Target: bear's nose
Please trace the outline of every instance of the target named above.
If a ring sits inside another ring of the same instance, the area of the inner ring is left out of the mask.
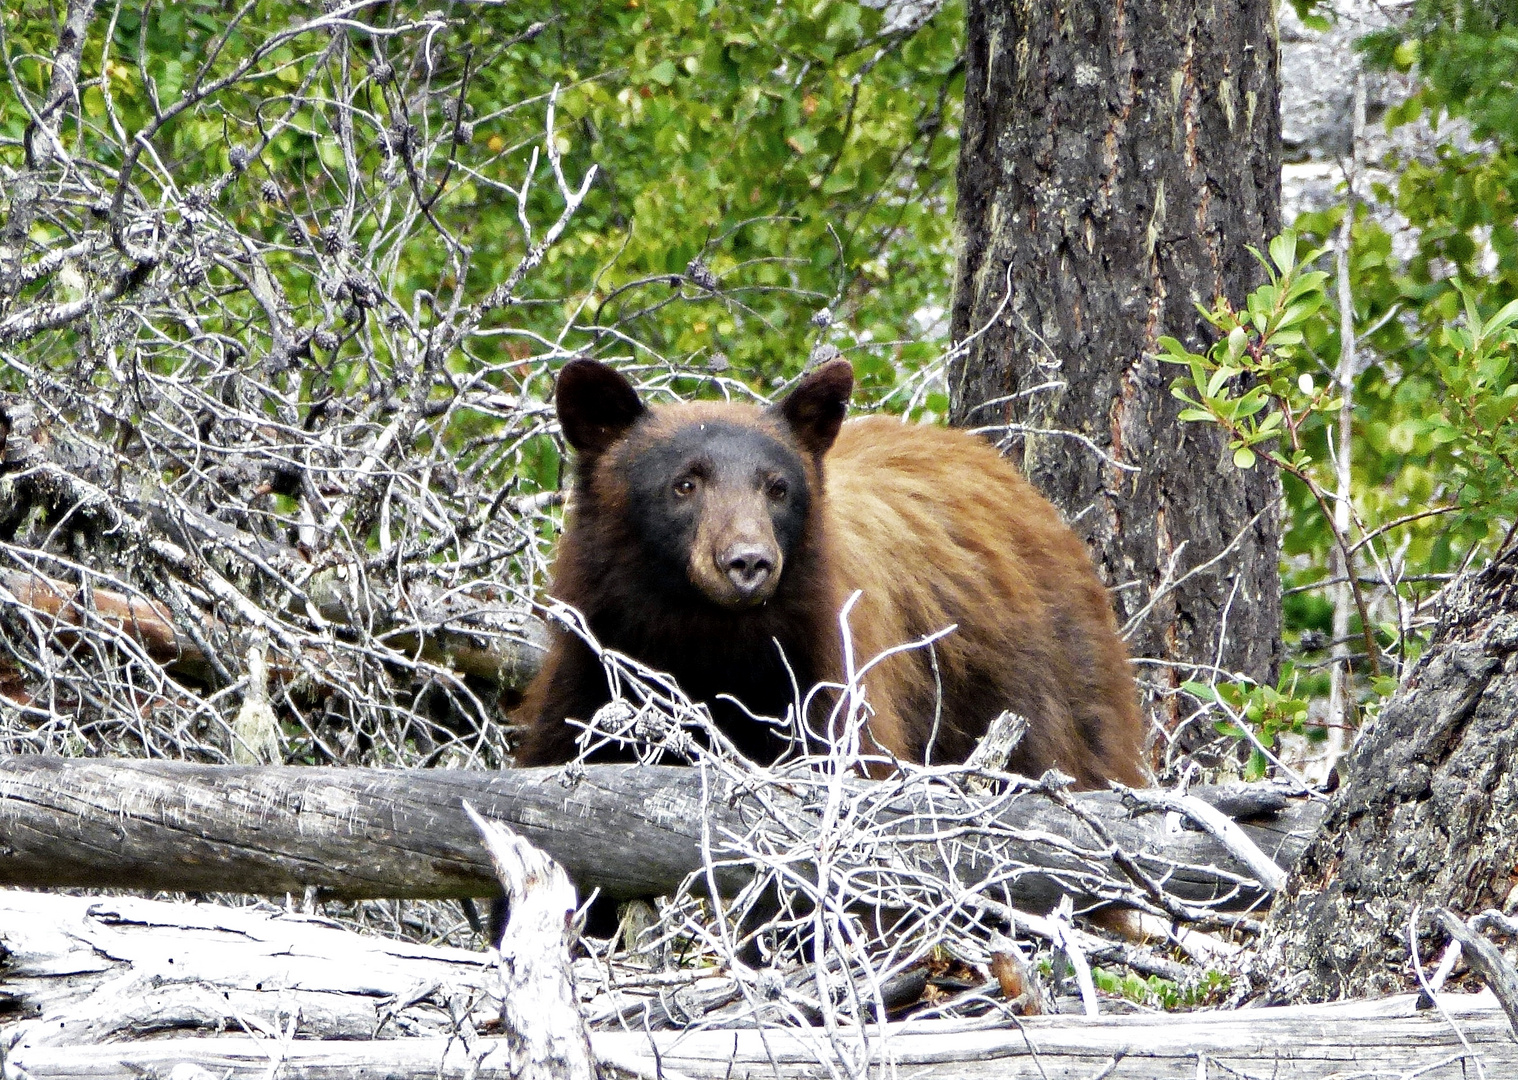
[[[744,595],[750,595],[758,591],[775,571],[774,555],[765,547],[753,544],[739,544],[727,549],[721,557],[721,567],[735,587]]]

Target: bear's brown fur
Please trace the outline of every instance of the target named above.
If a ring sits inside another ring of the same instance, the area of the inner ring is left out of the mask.
[[[963,761],[997,713],[1009,708],[1029,718],[1028,732],[1008,765],[1029,776],[1056,765],[1088,788],[1109,779],[1143,785],[1144,723],[1106,593],[1080,541],[1046,500],[985,441],[964,433],[873,416],[842,423],[853,375],[846,361],[825,364],[771,409],[705,402],[645,408],[628,382],[601,364],[578,360],[565,367],[558,389],[558,412],[579,459],[571,509],[554,567],[552,595],[581,610],[599,641],[673,675],[693,699],[709,703],[720,726],[750,757],[772,761],[785,747],[772,731],[720,697],[728,694],[757,715],[783,716],[798,686],[840,680],[844,667],[837,613],[851,593],[861,593],[849,621],[857,663],[954,624],[958,628],[928,648],[900,652],[872,669],[864,679],[874,748],[909,761]],[[526,730],[518,764],[555,764],[573,758],[577,731],[564,718],[588,719],[611,694],[600,663],[577,637],[560,630],[518,716]]]

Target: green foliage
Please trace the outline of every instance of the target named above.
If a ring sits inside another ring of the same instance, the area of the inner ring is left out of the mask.
[[[883,28],[881,11],[855,4],[623,0],[605,5],[524,4],[482,17],[501,20],[500,33],[517,33],[538,20],[552,23],[531,48],[531,63],[481,70],[470,96],[482,113],[495,103],[527,100],[560,83],[561,145],[573,170],[599,165],[601,178],[540,279],[540,296],[582,308],[589,329],[616,322],[655,356],[713,366],[757,383],[799,371],[819,333],[813,316],[828,307],[833,323],[824,334],[841,348],[897,343],[851,357],[867,385],[891,386],[897,374],[891,361],[920,362],[934,354],[913,314],[945,304],[952,275],[951,184],[959,123],[961,11],[951,3],[915,32]],[[515,208],[482,192],[480,243],[508,230]],[[496,134],[505,154],[534,136],[534,118],[524,114],[519,127]]]
[[[1252,781],[1264,778],[1269,770],[1270,762],[1261,748],[1271,750],[1276,748],[1283,733],[1322,735],[1321,729],[1308,729],[1309,697],[1299,685],[1297,672],[1289,663],[1275,688],[1242,680],[1211,683],[1187,681],[1180,687],[1201,702],[1216,706],[1228,718],[1214,723],[1218,732],[1247,742],[1251,747],[1243,778]]]
[[[1188,692],[1223,715],[1222,728],[1248,723],[1259,744],[1272,749],[1283,732],[1322,734],[1307,723],[1309,700],[1327,695],[1329,681],[1321,657],[1332,643],[1333,604],[1327,592],[1331,548],[1338,544],[1356,551],[1354,633],[1370,658],[1379,653],[1404,664],[1418,652],[1417,606],[1464,564],[1483,560],[1518,517],[1518,457],[1512,420],[1518,409],[1518,383],[1511,365],[1518,259],[1514,193],[1518,182],[1518,8],[1470,0],[1419,0],[1408,20],[1359,42],[1371,66],[1418,72],[1418,90],[1386,115],[1389,127],[1426,116],[1446,138],[1429,157],[1387,161],[1395,184],[1374,183],[1369,193],[1380,214],[1362,201],[1302,215],[1271,248],[1267,284],[1237,313],[1224,300],[1205,313],[1221,338],[1205,355],[1192,355],[1171,340],[1162,343],[1167,359],[1188,365],[1175,390],[1188,404],[1182,418],[1219,424],[1228,433],[1236,464],[1248,468],[1263,456],[1282,468],[1287,501],[1283,573],[1288,663],[1276,689],[1245,683],[1187,684]],[[1346,234],[1351,316],[1359,361],[1347,384],[1352,402],[1351,535],[1339,536],[1330,507],[1334,479],[1329,438],[1340,417],[1341,318],[1324,273],[1303,269]],[[1396,676],[1372,674],[1357,685],[1368,708],[1395,688]],[[1299,17],[1321,26],[1331,4],[1294,0]],[[1395,241],[1382,224],[1393,210],[1408,226]],[[1265,758],[1254,748],[1247,770],[1261,774]],[[1367,599],[1360,578],[1377,579]],[[1451,117],[1464,119],[1479,145]]]
[[[1315,250],[1299,260],[1297,236],[1289,230],[1272,240],[1269,260],[1255,251],[1270,281],[1249,295],[1244,311],[1235,311],[1225,297],[1218,297],[1212,309],[1198,308],[1221,336],[1207,354],[1194,354],[1175,338],[1161,337],[1162,359],[1188,367],[1190,377],[1177,380],[1172,392],[1189,406],[1179,414],[1182,421],[1212,421],[1228,432],[1235,466],[1250,469],[1261,454],[1282,468],[1305,477],[1312,461],[1297,432],[1312,413],[1337,410],[1342,404],[1327,387],[1319,388],[1303,361],[1308,357],[1302,325],[1319,313],[1326,302],[1326,273],[1304,269],[1323,253]],[[1289,439],[1289,448],[1280,451],[1275,447],[1284,433]]]
[[[685,2],[570,5],[540,1],[468,8],[460,42],[440,51],[430,82],[459,88],[461,165],[439,185],[438,200],[470,249],[468,288],[498,285],[526,250],[516,193],[497,177],[526,177],[550,92],[558,86],[556,140],[569,175],[600,169],[586,202],[532,281],[499,345],[504,354],[520,346],[523,333],[557,338],[568,315],[576,320],[571,345],[635,338],[635,358],[707,366],[760,384],[798,372],[818,337],[851,351],[865,386],[883,387],[938,352],[917,315],[943,309],[952,277],[952,180],[960,111],[962,10],[951,2],[920,27],[886,28],[879,10],[852,3]],[[345,117],[305,108],[227,192],[229,213],[263,223],[270,240],[304,245],[345,208],[331,196],[346,168],[385,168],[387,130],[403,120],[374,75],[388,64],[384,40],[355,36],[346,51],[274,49],[256,86],[170,119],[160,139],[176,187],[189,188],[227,170],[233,148],[255,146],[282,93],[303,86],[325,65],[346,65],[348,79],[368,82],[374,115],[355,117],[362,155],[346,162],[334,136]],[[126,131],[141,130],[185,92],[187,74],[220,42],[210,75],[224,75],[256,53],[269,28],[285,27],[308,10],[287,0],[264,0],[222,41],[226,15],[218,5],[178,4],[121,9],[107,49],[94,34],[83,59],[85,117],[103,126],[109,107]],[[55,8],[35,0],[6,9],[5,36],[23,83],[44,94],[57,30]],[[413,294],[447,276],[448,251],[424,235],[397,260]],[[552,218],[555,196],[540,164],[524,208],[534,219]],[[0,104],[0,131],[18,141],[29,119],[17,100]],[[529,33],[532,41],[505,52],[503,44]]]
[[[1409,17],[1393,26],[1367,35],[1357,44],[1373,67],[1419,72],[1421,88],[1402,108],[1393,122],[1426,112],[1436,118],[1441,114],[1470,119],[1477,138],[1494,138],[1508,143],[1518,134],[1518,7],[1504,0],[1417,0]]]
[[[1231,976],[1216,969],[1206,969],[1195,979],[1180,983],[1153,975],[1146,978],[1132,972],[1117,972],[1103,968],[1093,968],[1093,983],[1099,991],[1120,996],[1139,1005],[1171,1011],[1214,1005],[1226,998],[1231,989]]]
[[[1509,343],[1499,314],[1518,296],[1518,233],[1514,192],[1518,190],[1518,15],[1511,5],[1455,0],[1420,0],[1404,24],[1366,37],[1360,44],[1372,66],[1417,71],[1418,91],[1386,117],[1392,127],[1424,116],[1437,125],[1451,117],[1464,118],[1485,145],[1474,146],[1447,123],[1440,128],[1449,136],[1431,160],[1392,160],[1396,185],[1375,187],[1374,199],[1405,217],[1414,249],[1404,261],[1392,255],[1393,239],[1362,210],[1353,224],[1350,268],[1357,326],[1370,327],[1371,361],[1354,388],[1360,434],[1355,447],[1357,505],[1369,519],[1384,521],[1436,507],[1451,512],[1412,524],[1408,530],[1408,565],[1426,574],[1448,574],[1471,552],[1479,559],[1518,516],[1512,441],[1507,432],[1518,388],[1509,366]],[[1323,240],[1341,225],[1343,210],[1304,216],[1296,225],[1311,240]],[[1324,328],[1325,345],[1337,348],[1337,328]]]
[[[1413,347],[1371,366],[1357,383],[1355,425],[1356,503],[1360,535],[1372,540],[1393,524],[1405,529],[1403,559],[1421,539],[1414,579],[1449,568],[1452,539],[1471,546],[1484,542],[1498,524],[1518,518],[1518,384],[1511,360],[1518,337],[1518,299],[1485,313],[1482,297],[1496,291],[1457,279],[1427,306],[1431,332]],[[1172,338],[1161,339],[1166,359],[1188,369],[1174,384],[1174,394],[1188,404],[1180,419],[1218,424],[1228,435],[1235,465],[1248,469],[1262,456],[1296,481],[1296,511],[1308,497],[1307,513],[1298,513],[1292,539],[1301,551],[1304,534],[1322,537],[1319,556],[1303,577],[1321,576],[1328,543],[1348,548],[1352,538],[1334,528],[1329,492],[1334,485],[1323,429],[1344,405],[1335,379],[1318,380],[1327,369],[1313,343],[1335,344],[1337,317],[1327,304],[1326,273],[1305,268],[1321,256],[1288,230],[1270,244],[1270,260],[1260,258],[1269,278],[1237,312],[1223,299],[1203,312],[1220,337],[1206,354],[1194,354]],[[1280,686],[1186,684],[1193,697],[1222,707],[1227,731],[1246,721],[1266,748],[1284,731],[1304,732],[1308,702],[1298,695],[1296,670],[1290,664]],[[1369,620],[1366,601],[1354,584],[1359,627],[1376,676],[1374,657],[1384,648],[1409,648],[1401,621]],[[1287,606],[1300,635],[1313,620],[1321,633],[1330,615],[1320,603]],[[1252,777],[1263,775],[1267,761],[1256,747],[1247,770]],[[1383,463],[1387,450],[1407,458],[1396,475]],[[1396,680],[1373,679],[1370,689],[1377,695],[1391,692]],[[1357,264],[1363,281],[1376,262],[1362,254]],[[1444,297],[1459,299],[1458,313],[1448,317]],[[1431,539],[1426,526],[1442,519]],[[1364,484],[1367,471],[1381,483]],[[1393,393],[1375,394],[1378,383]]]

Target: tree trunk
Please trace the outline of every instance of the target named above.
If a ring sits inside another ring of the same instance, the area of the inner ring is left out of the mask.
[[[1245,245],[1260,247],[1278,230],[1280,161],[1276,30],[1271,0],[1161,4],[1084,0],[1058,5],[970,0],[964,117],[958,177],[961,246],[952,319],[954,340],[969,343],[949,369],[953,423],[1003,434],[1011,457],[1084,536],[1115,595],[1133,655],[1275,679],[1279,660],[1279,477],[1263,466],[1236,470],[1216,428],[1179,422],[1170,383],[1179,372],[1155,360],[1158,336],[1174,336],[1200,352],[1213,336],[1194,306],[1224,295],[1237,305],[1263,275]],[[1225,553],[1225,557],[1172,589],[1176,579]],[[1161,684],[1174,685],[1186,674],[1162,667]]]
[[[1422,963],[1437,959],[1446,939],[1430,912],[1441,905],[1468,916],[1493,907],[1509,911],[1518,900],[1518,664],[1518,539],[1512,537],[1488,568],[1466,576],[1451,589],[1430,647],[1353,750],[1320,832],[1303,857],[1273,912],[1258,971],[1275,992],[1300,1000],[1325,1000],[1417,988],[1410,962],[1409,933],[1415,927]]]

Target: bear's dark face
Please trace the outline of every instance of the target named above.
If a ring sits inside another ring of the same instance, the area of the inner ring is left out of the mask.
[[[811,504],[808,476],[802,458],[793,447],[754,427],[714,419],[693,422],[647,441],[634,434],[616,457],[628,487],[628,509],[649,570],[664,595],[676,595],[691,587],[712,604],[729,609],[755,608],[769,600],[779,586],[788,561],[802,540]]]
[[[852,387],[852,371],[847,362],[837,361],[813,372],[784,400],[761,413],[712,404],[679,405],[648,410],[625,378],[594,361],[573,361],[560,374],[556,405],[566,437],[579,454],[580,493],[598,491],[596,514],[618,514],[639,547],[640,574],[652,593],[668,601],[695,602],[733,611],[758,608],[773,598],[784,581],[788,564],[805,541],[822,456],[835,440]]]

